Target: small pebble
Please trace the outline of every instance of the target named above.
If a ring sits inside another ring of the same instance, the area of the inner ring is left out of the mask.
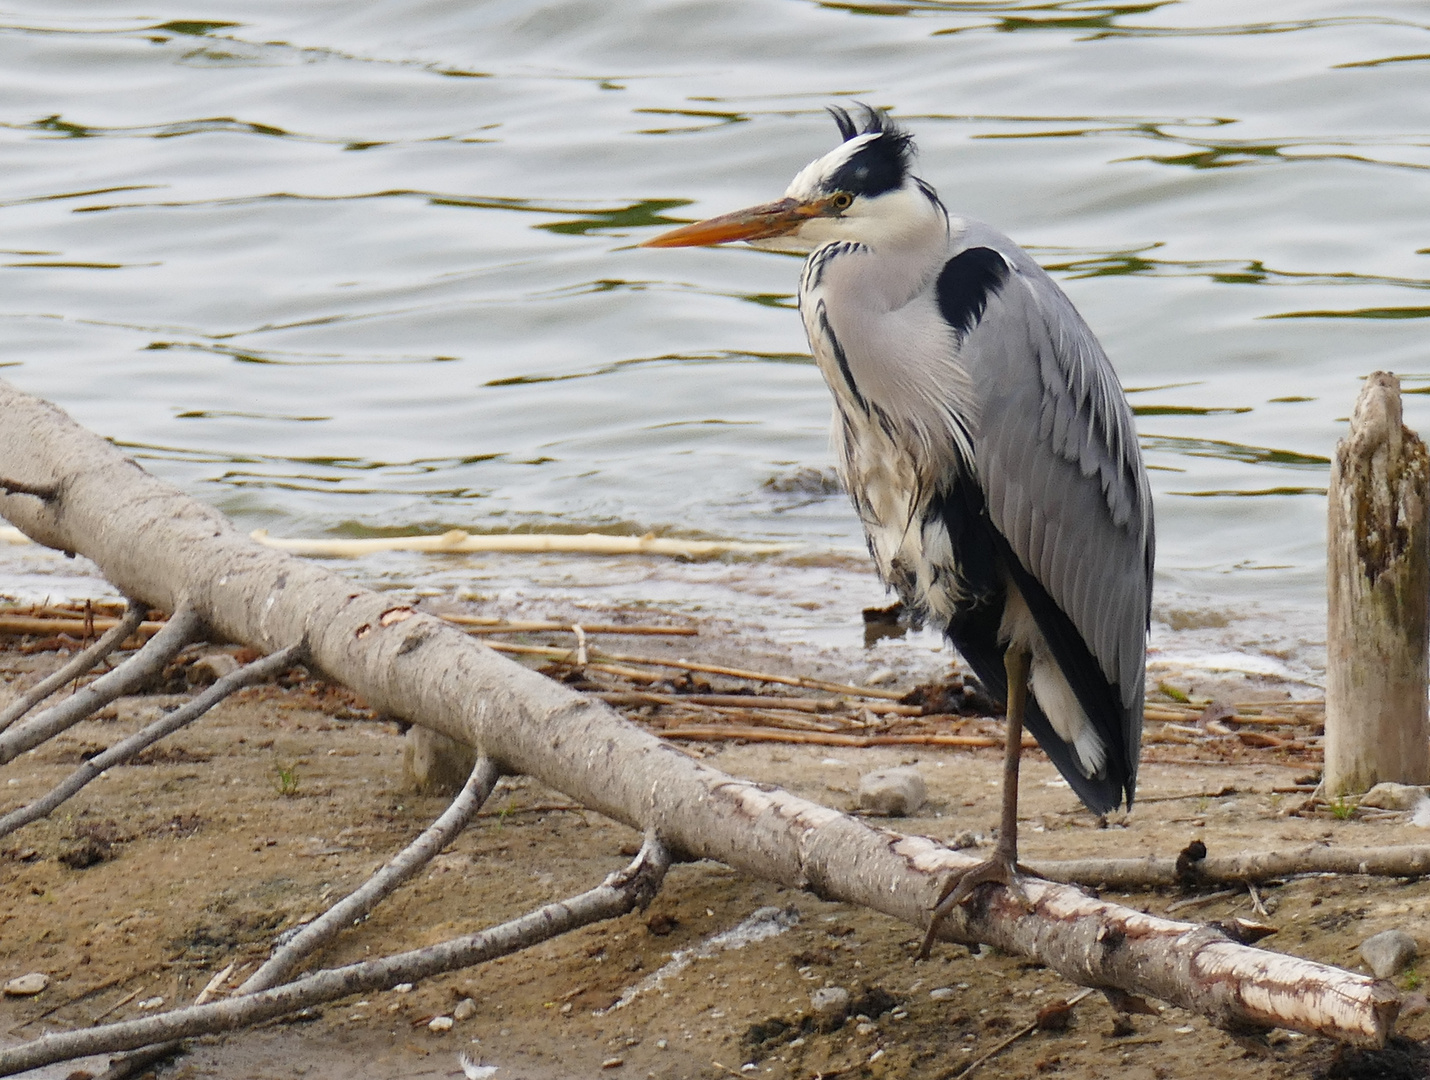
[[[656,1041],[656,1047],[661,1050],[666,1050],[668,1047],[668,1041],[662,1038]]]
[[[878,1032],[877,1025],[871,1022],[864,1022],[859,1024],[856,1029],[856,1034],[860,1037],[868,1037]]]
[[[136,1007],[141,1010],[152,1010],[161,1007],[164,1003],[164,998],[161,996],[156,996],[140,1001]]]
[[[926,801],[926,784],[917,768],[907,766],[872,771],[863,775],[859,782],[859,804],[861,808],[896,817],[915,813]]]
[[[950,987],[941,987],[929,991],[929,997],[935,1001],[946,1001],[953,1000],[957,994],[956,990]]]
[[[849,991],[840,987],[825,987],[813,991],[810,996],[811,1008],[822,1030],[831,1031],[839,1027],[847,1016],[850,1003]]]
[[[570,1002],[565,1002],[560,1008],[560,1013],[563,1015],[570,1015],[573,1011],[573,1004]]]
[[[39,972],[33,972],[9,980],[4,987],[4,995],[18,997],[34,996],[45,990],[51,981],[47,974]]]
[[[601,1069],[612,1069],[620,1067],[624,1065],[624,1059],[620,1057],[613,1057],[604,1060],[601,1064]]]
[[[456,1006],[453,1012],[453,1019],[458,1022],[462,1022],[471,1018],[476,1014],[477,1008],[474,1000],[468,997],[461,1000]]]
[[[454,1023],[452,1016],[435,1016],[427,1025],[429,1030],[435,1033],[444,1033],[452,1030]]]
[[[880,1048],[875,1051],[868,1059],[868,1063],[872,1064],[884,1056],[885,1052],[884,1049]]]
[[[413,989],[413,983],[401,983],[396,985],[392,988],[395,993],[403,994],[410,993]]]
[[[1418,951],[1416,940],[1403,930],[1391,929],[1374,935],[1364,941],[1360,947],[1361,956],[1376,977],[1383,979],[1392,977],[1402,971],[1416,958]]]

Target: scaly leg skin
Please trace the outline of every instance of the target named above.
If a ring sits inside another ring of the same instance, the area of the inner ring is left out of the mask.
[[[933,910],[929,927],[917,959],[927,959],[943,919],[958,905],[966,902],[981,883],[992,882],[1002,884],[1019,904],[1028,910],[1032,906],[1017,879],[1017,812],[1019,769],[1030,659],[1028,652],[1009,647],[1004,656],[1007,685],[1006,739],[1002,797],[1002,812],[998,842],[992,857],[964,872],[951,874],[944,886]]]

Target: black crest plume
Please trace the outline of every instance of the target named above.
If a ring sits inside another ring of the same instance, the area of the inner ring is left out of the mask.
[[[907,177],[914,152],[913,138],[882,111],[860,103],[864,115],[861,127],[845,109],[835,106],[828,108],[845,142],[864,135],[875,135],[830,177],[826,185],[832,191],[843,191],[868,197],[877,196],[901,187]]]

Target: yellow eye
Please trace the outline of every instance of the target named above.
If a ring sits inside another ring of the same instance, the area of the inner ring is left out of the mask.
[[[852,195],[846,192],[838,192],[833,195],[831,199],[831,205],[837,210],[842,211],[847,209],[851,206],[853,199]]]

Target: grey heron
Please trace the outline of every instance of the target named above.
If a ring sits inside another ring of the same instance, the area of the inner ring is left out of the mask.
[[[1083,802],[1099,815],[1133,802],[1140,749],[1154,545],[1152,502],[1131,411],[1105,352],[1065,294],[1024,250],[992,227],[948,211],[932,187],[912,173],[912,137],[879,111],[866,107],[859,123],[842,109],[830,108],[844,141],[796,174],[782,199],[676,229],[644,243],[650,248],[746,241],[757,247],[808,254],[799,286],[799,306],[812,352],[836,403],[833,439],[841,473],[881,576],[913,612],[942,630],[994,697],[1007,700],[1001,827],[993,857],[944,883],[921,955],[926,955],[941,919],[983,882],[999,881],[1026,904],[1017,876],[1017,799],[1022,730],[1027,727]]]

